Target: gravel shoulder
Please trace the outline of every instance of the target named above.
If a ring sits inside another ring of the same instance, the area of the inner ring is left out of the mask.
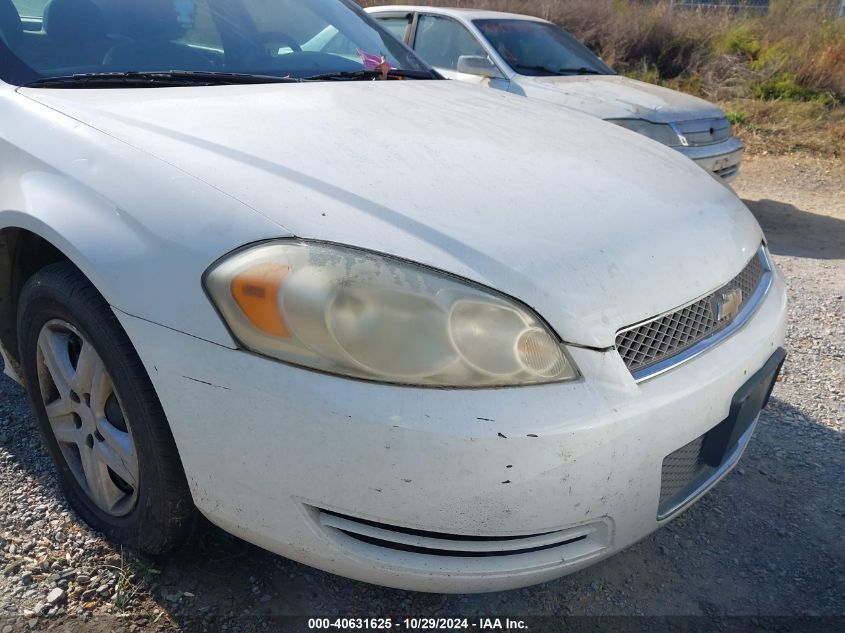
[[[750,615],[845,616],[845,494],[842,487],[845,465],[845,162],[804,156],[770,157],[750,157],[735,188],[764,226],[776,261],[788,278],[790,295],[789,360],[749,449],[739,467],[698,504],[662,530],[611,559],[566,578],[524,590],[480,595],[452,596],[397,591],[338,578],[261,551],[206,524],[200,527],[190,545],[167,560],[145,560],[115,548],[81,523],[62,498],[47,455],[36,435],[23,390],[6,378],[0,379],[0,633],[38,629],[94,631],[266,630],[267,615],[417,616],[497,615]]]

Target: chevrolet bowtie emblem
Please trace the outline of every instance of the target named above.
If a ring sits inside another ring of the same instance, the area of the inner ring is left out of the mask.
[[[733,319],[739,313],[743,298],[743,293],[741,288],[733,287],[726,290],[720,291],[713,297],[711,307],[715,318],[717,322]]]

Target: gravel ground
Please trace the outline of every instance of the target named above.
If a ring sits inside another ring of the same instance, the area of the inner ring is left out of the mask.
[[[845,386],[845,163],[804,157],[762,157],[750,159],[736,187],[765,227],[776,261],[788,277],[791,296],[788,363],[744,461],[711,494],[663,530],[603,563],[568,577],[525,590],[470,596],[419,594],[386,589],[334,577],[259,550],[208,525],[201,526],[191,544],[170,560],[141,560],[114,547],[84,526],[60,496],[48,457],[35,434],[24,393],[8,379],[0,380],[0,633],[34,629],[164,631],[215,629],[265,630],[268,615],[420,616],[489,615],[748,615],[845,615],[845,494],[843,490],[845,423],[842,400]]]

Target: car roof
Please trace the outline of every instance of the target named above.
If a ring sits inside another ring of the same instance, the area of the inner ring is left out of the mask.
[[[386,12],[421,12],[438,14],[466,20],[487,19],[513,19],[543,22],[548,21],[534,16],[487,10],[464,8],[454,8],[437,6],[417,5],[386,5],[384,6],[367,7],[366,11],[375,13]]]

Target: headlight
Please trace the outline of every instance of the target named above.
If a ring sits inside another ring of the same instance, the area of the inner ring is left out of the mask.
[[[638,133],[661,143],[671,147],[686,145],[686,140],[683,136],[679,135],[671,125],[667,124],[658,124],[640,119],[608,119],[607,121]]]
[[[578,373],[555,334],[529,308],[474,284],[422,266],[360,250],[328,244],[283,240],[255,246],[234,254],[215,264],[204,277],[205,288],[236,339],[248,350],[286,362],[331,373],[389,383],[446,387],[484,387],[543,383],[576,379]]]

